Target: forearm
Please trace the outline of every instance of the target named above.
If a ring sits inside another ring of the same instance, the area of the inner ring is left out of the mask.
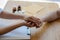
[[[11,19],[23,19],[23,20],[28,16],[23,15],[19,15],[13,14],[6,12],[2,12],[1,11],[0,18]]]
[[[58,18],[57,11],[53,11],[55,12],[46,13],[48,14],[44,15],[43,19],[42,17],[41,20],[43,22],[48,22],[56,20]]]
[[[3,28],[0,29],[0,35],[2,35],[11,31],[15,29],[24,25],[26,24],[24,23],[18,23],[16,24]]]

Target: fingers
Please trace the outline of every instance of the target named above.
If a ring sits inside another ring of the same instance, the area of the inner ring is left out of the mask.
[[[34,26],[34,23],[30,24],[33,26]]]
[[[32,16],[30,17],[28,17],[26,21],[28,26],[31,27],[38,27],[36,28],[40,27],[41,22],[39,18],[36,18]]]
[[[26,23],[28,27],[33,27],[34,24],[30,23],[32,22],[28,22]]]
[[[39,28],[40,26],[40,24],[28,22],[27,25],[29,27],[34,27]]]
[[[29,22],[25,24],[27,24],[27,26],[32,27],[34,27],[34,23]]]

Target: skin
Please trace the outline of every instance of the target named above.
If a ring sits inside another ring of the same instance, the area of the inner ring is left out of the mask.
[[[19,22],[15,24],[12,24],[12,25],[5,28],[0,28],[0,35],[2,35],[11,31],[15,29],[24,25],[30,27],[40,27],[40,23],[43,22],[50,22],[55,20],[59,18],[60,18],[60,9],[57,10],[52,12],[50,12],[45,15],[43,16],[45,17],[38,19],[40,18],[36,18],[32,16],[30,17],[22,15],[9,14],[9,13],[3,11],[2,13],[1,11],[0,18],[9,19],[21,19],[27,21],[25,22],[21,22],[23,23]]]
[[[56,10],[52,12],[46,13],[48,14],[44,15],[44,17],[40,19],[42,22],[50,22],[55,20],[59,18],[60,18],[60,9]]]
[[[7,33],[17,28],[25,25],[25,23],[18,23],[14,24],[10,26],[4,27],[6,28],[0,28],[0,35],[6,34]]]
[[[31,17],[25,16],[25,15],[15,15],[15,14],[12,14],[7,12],[2,11],[0,15],[0,18],[4,18],[4,19],[22,19],[22,20],[26,20],[24,22],[18,22],[18,23],[13,24],[6,27],[5,28],[0,28],[0,35],[2,35],[7,33],[19,27],[24,26],[24,25],[29,27],[34,27],[35,26],[36,27],[37,26],[37,27],[39,26],[39,23],[37,23],[37,21],[40,22],[38,19],[39,19],[31,16]],[[37,19],[35,20],[35,19]],[[36,20],[37,20],[37,21]],[[34,22],[33,21],[34,21]],[[32,23],[32,24],[31,24]],[[38,25],[38,26],[37,26]]]

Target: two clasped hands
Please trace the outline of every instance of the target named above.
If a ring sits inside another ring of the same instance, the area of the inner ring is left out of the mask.
[[[26,21],[25,25],[29,27],[36,27],[36,28],[40,27],[40,23],[41,23],[40,19],[32,16],[28,17],[25,21]]]
[[[20,22],[19,20],[19,22],[8,26],[3,28],[2,29],[0,25],[0,35],[6,34],[7,33],[19,27],[25,26],[30,27],[38,27],[36,28],[40,27],[40,23],[41,23],[39,18],[37,18],[32,16],[28,17],[24,15],[19,15],[13,14],[6,12],[2,11],[0,14],[0,18],[9,19],[23,19],[20,21],[24,20],[24,22]]]
[[[41,18],[40,19],[33,16],[20,15],[13,14],[6,12],[2,11],[1,13],[0,11],[0,18],[9,19],[21,19],[26,21],[22,22],[19,22],[15,24],[9,25],[9,26],[4,28],[0,28],[0,35],[2,35],[11,31],[19,27],[24,26],[31,27],[35,27],[39,28],[41,25],[41,23],[46,22],[50,22],[55,20],[59,18],[60,18],[60,9],[58,9],[55,11],[50,12],[43,16],[45,17]],[[1,26],[0,25],[0,27],[1,27]]]

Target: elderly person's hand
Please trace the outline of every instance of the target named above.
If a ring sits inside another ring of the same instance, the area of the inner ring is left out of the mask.
[[[41,22],[40,19],[32,16],[30,17],[29,17],[25,20],[26,22],[26,26],[30,27],[34,27],[39,28],[41,26]]]

